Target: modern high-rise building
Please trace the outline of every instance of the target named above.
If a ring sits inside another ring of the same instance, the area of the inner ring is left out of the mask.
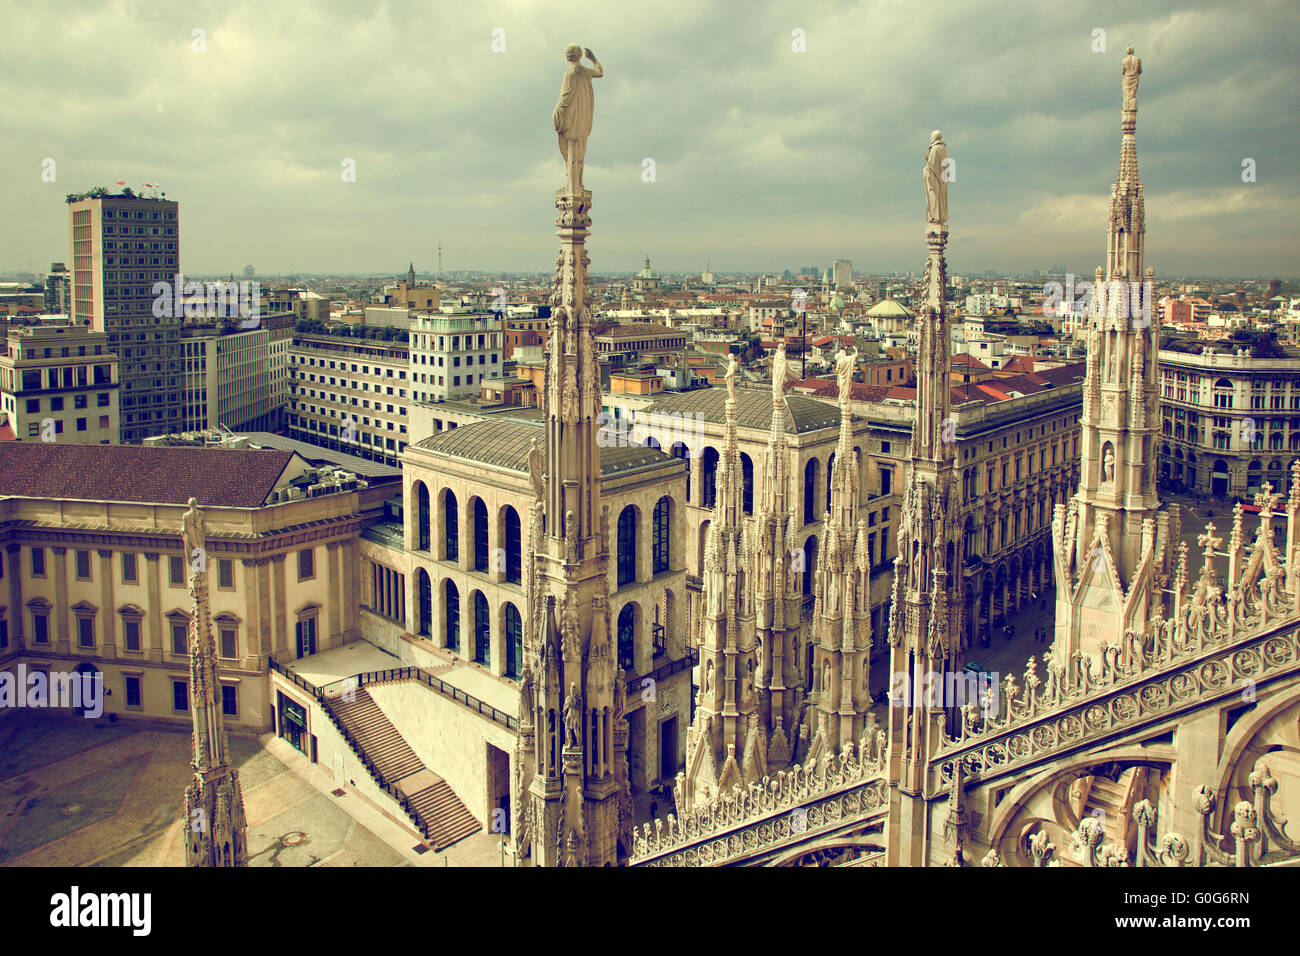
[[[832,265],[832,281],[835,286],[845,286],[852,285],[853,281],[853,270],[851,260],[845,259],[835,259]]]
[[[162,316],[154,315],[154,282],[172,283],[179,270],[178,202],[131,196],[102,195],[75,199],[70,204],[72,290],[71,311],[74,322],[107,334],[108,350],[118,355],[120,380],[120,442],[128,443],[182,428],[180,345],[181,308],[177,304]]]

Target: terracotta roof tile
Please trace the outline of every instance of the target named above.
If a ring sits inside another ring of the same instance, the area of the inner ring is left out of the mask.
[[[295,456],[290,451],[65,444],[37,442],[0,443],[0,495],[57,499],[184,504],[192,495],[201,506],[256,508],[262,506]]]

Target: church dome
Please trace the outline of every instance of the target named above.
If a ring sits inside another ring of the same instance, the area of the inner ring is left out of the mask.
[[[659,279],[660,277],[658,273],[651,269],[649,257],[644,260],[645,264],[643,269],[638,272],[637,277],[641,279]]]
[[[910,317],[914,314],[900,303],[891,298],[886,298],[867,311],[867,317]]]

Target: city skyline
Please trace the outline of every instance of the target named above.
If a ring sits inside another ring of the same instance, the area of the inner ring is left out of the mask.
[[[796,16],[766,5],[743,18],[681,6],[626,37],[618,13],[564,4],[558,12],[487,6],[475,20],[396,3],[363,15],[331,3],[292,15],[245,5],[174,15],[140,2],[111,15],[87,6],[64,33],[44,11],[15,18],[14,59],[0,86],[16,148],[4,159],[0,204],[29,228],[0,238],[0,269],[67,259],[66,194],[100,185],[157,183],[182,206],[187,274],[222,274],[254,262],[261,273],[380,273],[411,260],[432,272],[441,240],[444,270],[545,271],[549,210],[535,198],[555,189],[553,134],[536,109],[554,97],[555,50],[576,39],[601,57],[600,127],[590,146],[588,181],[601,197],[592,272],[634,271],[647,253],[660,272],[780,272],[794,262],[851,258],[860,272],[918,269],[911,211],[921,190],[916,142],[938,127],[952,145],[960,203],[949,254],[954,273],[1028,272],[1061,263],[1086,276],[1095,266],[1113,154],[1119,63],[1127,44],[1144,60],[1139,136],[1151,205],[1151,261],[1158,275],[1293,276],[1297,242],[1284,228],[1300,184],[1293,160],[1297,67],[1285,41],[1300,14],[1281,3],[1262,9],[1226,4],[1199,11],[1113,5],[1071,14],[1022,9],[996,19],[959,3],[929,16],[899,4],[812,5]],[[93,51],[128,47],[138,52],[123,65]],[[1254,159],[1256,182],[1242,183],[1242,161]],[[55,160],[54,182],[41,181],[47,159]],[[348,159],[355,160],[356,182],[342,181]],[[643,182],[646,159],[654,160],[654,182]]]

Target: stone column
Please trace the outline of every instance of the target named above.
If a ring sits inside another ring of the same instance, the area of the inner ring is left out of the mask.
[[[112,550],[98,549],[97,554],[100,559],[99,566],[101,588],[102,648],[100,654],[104,659],[113,659],[117,657],[116,646],[116,630],[115,583],[112,571]]]
[[[289,610],[286,605],[286,572],[285,563],[286,555],[282,553],[271,557],[271,571],[273,595],[274,644],[273,653],[288,650],[288,618]]]
[[[22,650],[25,643],[23,639],[24,629],[24,610],[22,580],[22,546],[15,543],[5,544],[9,574],[9,606],[8,617],[10,645],[7,652],[16,653]]]
[[[53,603],[54,633],[54,651],[59,654],[68,654],[70,649],[69,628],[69,599],[67,587],[66,547],[57,546],[52,548],[55,577],[55,594]]]
[[[142,648],[151,662],[158,663],[162,662],[163,632],[163,609],[161,601],[160,556],[158,552],[146,552],[142,554],[145,559],[145,582],[147,586],[148,600],[146,617],[142,625]]]

